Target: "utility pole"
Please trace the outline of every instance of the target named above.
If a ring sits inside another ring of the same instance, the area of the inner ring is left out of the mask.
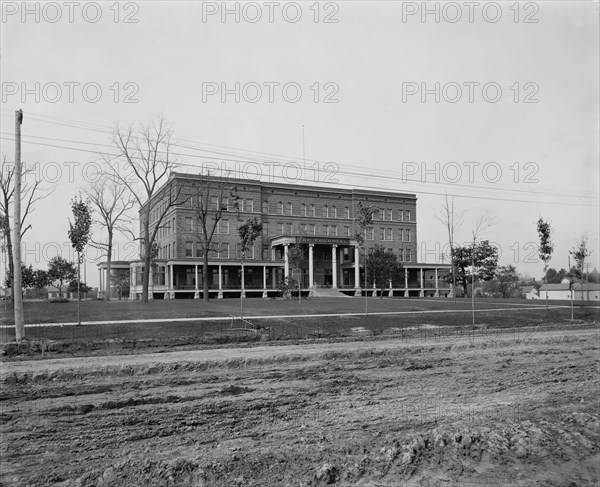
[[[22,173],[21,152],[21,126],[23,119],[23,111],[18,109],[15,113],[15,171],[14,175],[15,179],[14,208],[14,235],[13,239],[14,243],[13,252],[14,271],[13,290],[14,313],[15,319],[15,337],[17,342],[22,341],[24,337],[24,318],[22,296],[21,254],[21,177]]]

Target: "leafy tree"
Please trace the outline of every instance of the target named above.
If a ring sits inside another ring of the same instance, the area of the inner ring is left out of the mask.
[[[69,221],[69,228],[68,235],[71,241],[73,247],[77,253],[77,283],[81,283],[81,264],[82,260],[81,255],[87,244],[90,238],[91,233],[92,217],[91,218],[92,211],[89,202],[82,201],[81,196],[77,199],[73,199],[71,204],[74,221]],[[79,288],[77,292],[78,300],[78,324],[81,324],[80,308],[81,292]]]
[[[459,246],[454,249],[455,259],[455,263],[457,270],[457,282],[462,286],[465,297],[467,295],[469,278],[486,281],[493,278],[497,269],[498,259],[498,249],[492,246],[487,239],[475,245],[474,255],[472,246]]]
[[[382,300],[384,289],[388,287],[390,280],[401,277],[402,271],[402,267],[398,260],[396,255],[390,250],[386,250],[383,246],[376,245],[373,251],[367,258],[367,272],[377,287],[381,292],[380,297]]]
[[[575,260],[576,264],[575,269],[577,273],[576,275],[579,279],[583,279],[585,272],[585,263],[591,252],[588,248],[588,240],[587,235],[583,235],[577,242],[575,247],[569,251],[569,254],[572,255]]]
[[[288,276],[281,281],[277,284],[277,288],[283,298],[288,299],[292,298],[292,291],[298,287],[298,284],[296,280]]]
[[[65,282],[69,282],[77,276],[77,271],[74,264],[59,256],[55,256],[49,261],[48,276],[49,282],[59,289],[59,298],[62,294],[62,288]]]
[[[88,286],[85,282],[81,282],[77,279],[72,279],[74,280],[71,280],[68,287],[68,291],[71,293],[79,293],[80,295],[84,295],[88,293],[88,292],[92,290],[92,287]]]
[[[238,229],[238,234],[240,238],[241,264],[241,301],[240,306],[241,314],[241,318],[243,318],[243,303],[245,282],[244,279],[244,265],[246,254],[253,246],[256,239],[261,235],[263,227],[262,223],[255,216],[242,224]]]
[[[302,264],[306,259],[306,249],[304,245],[297,244],[293,244],[288,247],[288,261],[289,267],[294,271],[298,271],[301,277],[301,269]],[[297,281],[298,287],[299,301],[301,301],[301,278],[300,278],[295,281]]]
[[[23,263],[21,267],[22,283],[22,289],[42,289],[48,285],[48,279],[46,271],[36,269],[34,270],[31,264],[27,266]],[[12,289],[13,281],[13,277],[9,271],[5,278],[5,286]]]
[[[491,289],[493,296],[500,296],[504,298],[516,297],[520,296],[519,281],[520,279],[517,271],[515,267],[511,265],[503,266],[498,267],[495,277],[488,283],[492,284]]]
[[[548,265],[554,249],[554,245],[551,238],[552,236],[552,229],[550,223],[544,220],[540,217],[537,223],[537,229],[540,240],[540,244],[538,250],[540,258],[544,263],[544,268],[546,289],[545,298],[546,309],[548,309],[548,292],[547,283],[548,285],[547,275]]]

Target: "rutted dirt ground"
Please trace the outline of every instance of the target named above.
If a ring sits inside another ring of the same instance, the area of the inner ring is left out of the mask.
[[[122,357],[101,357],[2,364],[1,427],[2,442],[1,485],[120,486],[239,486],[322,485],[394,486],[578,486],[599,484],[600,444],[598,353],[598,329],[534,333],[529,337],[431,342],[401,342],[394,338],[384,341],[265,348],[222,351],[221,355],[200,357],[196,353],[136,355],[129,363]]]

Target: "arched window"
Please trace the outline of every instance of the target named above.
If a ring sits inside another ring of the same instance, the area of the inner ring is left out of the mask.
[[[277,205],[277,213],[283,215],[284,207],[282,202],[280,200]]]
[[[327,205],[324,205],[322,211],[322,216],[324,217],[328,217],[329,215],[329,209]]]

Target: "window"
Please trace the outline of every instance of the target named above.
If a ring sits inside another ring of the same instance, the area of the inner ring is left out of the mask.
[[[338,234],[338,229],[337,225],[331,225],[330,228],[330,235],[333,236],[337,236]]]
[[[331,217],[333,218],[337,218],[337,208],[334,206],[332,206],[331,209]]]
[[[324,217],[328,217],[329,215],[329,209],[327,205],[324,205],[322,209],[322,216]]]
[[[308,216],[307,211],[307,205],[304,203],[302,203],[301,206],[301,215],[306,216]]]
[[[405,256],[406,262],[411,262],[412,260],[412,253],[411,249],[405,249]]]
[[[406,210],[405,213],[404,217],[404,221],[410,222],[411,220],[411,214],[410,210]]]
[[[346,219],[350,219],[350,209],[347,205],[345,208],[345,217]]]
[[[382,209],[381,212],[381,220],[384,221],[386,220],[386,215],[387,211],[386,209]]]
[[[314,224],[308,224],[307,231],[308,229],[308,234],[315,235],[316,233],[316,225]]]
[[[210,200],[210,204],[209,209],[212,210],[218,210],[219,201],[219,197],[217,196],[211,196]]]
[[[289,203],[286,203],[286,214],[288,215],[292,215],[293,211],[292,203],[291,202],[287,202]]]
[[[221,219],[218,224],[217,233],[220,234],[229,234],[229,220],[227,219]]]
[[[195,247],[196,253],[196,257],[203,257],[202,245],[200,244],[196,244]]]
[[[193,218],[191,217],[185,217],[185,231],[188,233],[192,233],[193,231]]]
[[[404,211],[402,210],[398,210],[397,213],[397,217],[398,221],[403,221],[403,215]]]
[[[305,224],[300,224],[299,229],[301,234],[305,234],[307,231],[307,225]]]
[[[279,222],[276,225],[276,235],[283,235],[284,233],[284,224]]]
[[[310,204],[309,210],[309,216],[315,216],[315,206],[314,204]]]
[[[268,214],[269,212],[269,206],[268,201],[263,201],[262,204],[262,212]]]
[[[229,257],[229,243],[221,243],[220,256],[221,259],[228,259]]]
[[[254,208],[253,199],[247,199],[243,200],[243,211],[247,212],[252,213],[254,212]]]
[[[404,260],[404,249],[399,249],[398,252],[398,260],[401,262],[405,261]]]
[[[293,234],[293,223],[286,223],[285,226],[285,230],[286,234],[290,235]]]
[[[387,241],[391,241],[393,238],[393,229],[391,228],[385,228],[381,229],[381,240]]]
[[[409,229],[405,229],[404,232],[404,241],[409,242],[411,242],[411,230]]]
[[[185,257],[193,257],[193,243],[190,241],[186,241],[185,244]]]
[[[323,225],[323,235],[329,236],[329,225]]]
[[[283,215],[284,213],[284,206],[282,202],[280,200],[277,204],[277,213]]]
[[[350,237],[350,226],[344,226],[344,232],[343,236],[348,237]]]

